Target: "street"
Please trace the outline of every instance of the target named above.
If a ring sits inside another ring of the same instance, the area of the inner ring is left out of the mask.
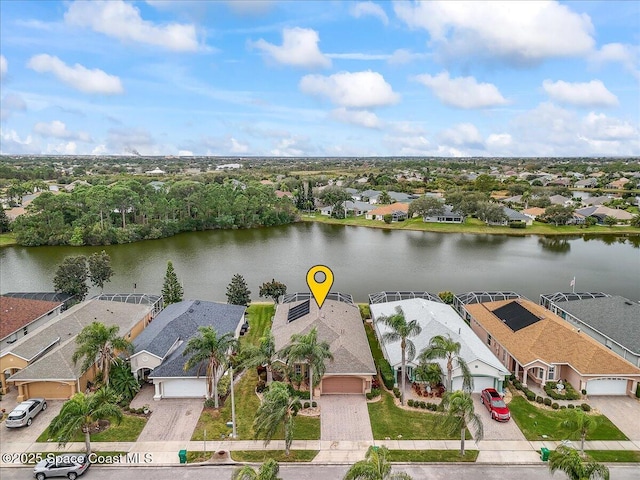
[[[408,473],[416,480],[447,480],[451,479],[462,480],[503,480],[507,479],[530,480],[562,480],[566,478],[561,472],[552,477],[546,466],[498,465],[410,465],[394,467],[394,471],[402,471]],[[154,480],[185,480],[195,478],[230,479],[234,466],[215,466],[183,467],[143,467],[129,468],[94,466],[80,479],[85,480],[110,480],[114,478],[121,480],[138,480],[142,478],[154,478]],[[280,477],[284,480],[340,480],[348,469],[348,465],[285,465],[281,464]],[[615,480],[634,480],[638,478],[637,466],[610,466],[611,478]],[[0,479],[5,480],[20,480],[32,477],[32,468],[0,468]]]

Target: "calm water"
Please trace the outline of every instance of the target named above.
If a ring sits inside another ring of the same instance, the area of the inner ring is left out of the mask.
[[[540,294],[570,290],[569,282],[575,276],[578,291],[601,291],[625,296],[634,300],[640,300],[640,258],[639,239],[611,238],[603,239],[524,237],[396,231],[306,223],[265,229],[186,233],[166,239],[103,248],[110,254],[116,274],[106,287],[105,292],[128,292],[149,293],[160,293],[168,259],[172,261],[185,290],[185,298],[226,301],[226,288],[234,273],[241,273],[247,281],[254,299],[258,299],[259,285],[273,278],[285,283],[290,291],[307,291],[305,280],[307,270],[315,264],[325,264],[334,271],[335,281],[332,290],[351,293],[357,301],[366,301],[369,293],[385,290],[414,290],[463,292],[473,290],[513,290],[537,302]],[[19,291],[51,291],[53,277],[57,266],[67,255],[90,254],[104,247],[10,247],[0,249],[0,292]]]

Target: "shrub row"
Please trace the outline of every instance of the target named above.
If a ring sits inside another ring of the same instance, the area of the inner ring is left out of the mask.
[[[560,399],[565,400],[576,400],[580,399],[580,394],[575,390],[571,384],[567,382],[563,383],[564,387],[563,393],[559,393],[556,389],[557,385],[557,382],[550,381],[545,384],[544,389],[546,394],[553,399],[558,400]]]
[[[385,386],[388,390],[392,389],[395,383],[395,380],[393,370],[391,366],[387,360],[383,358],[379,358],[379,365],[380,373],[383,382]]]
[[[439,405],[435,403],[428,402],[409,399],[407,403],[409,405],[408,406],[417,408],[426,409],[432,411],[438,411],[439,409]]]
[[[371,400],[377,397],[381,394],[381,390],[378,388],[372,388],[370,392],[366,394],[366,398],[369,400]]]
[[[306,401],[308,402],[304,402],[303,407],[304,408],[306,409],[312,407],[317,407],[317,403],[316,401],[310,402]]]

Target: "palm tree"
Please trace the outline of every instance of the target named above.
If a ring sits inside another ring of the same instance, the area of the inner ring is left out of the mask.
[[[365,456],[365,460],[358,461],[346,473],[344,480],[412,480],[411,476],[403,472],[391,473],[391,465],[387,459],[389,452],[388,447],[381,446],[379,447],[369,447]]]
[[[91,451],[90,438],[90,429],[101,420],[112,419],[119,424],[123,417],[121,410],[115,403],[114,393],[103,387],[93,394],[76,393],[71,399],[64,403],[59,414],[52,421],[49,427],[49,434],[63,446],[71,440],[73,436],[79,432],[84,433],[86,454],[90,455]]]
[[[552,474],[559,470],[565,473],[570,480],[609,480],[610,473],[608,468],[604,465],[594,462],[584,462],[581,456],[574,448],[564,445],[559,445],[556,450],[550,453],[549,460],[549,469]]]
[[[415,371],[415,376],[417,380],[428,383],[430,387],[434,387],[442,382],[443,375],[441,367],[439,363],[432,362],[434,363],[420,363]]]
[[[262,464],[257,472],[254,468],[248,465],[243,466],[242,468],[236,469],[232,475],[232,480],[283,480],[278,476],[279,470],[279,465],[274,459],[268,459]]]
[[[246,348],[243,355],[245,359],[242,363],[243,367],[248,368],[254,368],[260,366],[265,366],[267,374],[267,384],[270,384],[273,379],[273,373],[272,366],[273,360],[276,354],[274,335],[269,331],[265,336],[261,338],[258,346],[251,345]]]
[[[324,375],[326,369],[325,360],[333,361],[333,356],[330,350],[329,344],[325,341],[319,342],[317,336],[317,329],[314,327],[307,335],[295,334],[291,336],[291,343],[278,354],[279,357],[285,358],[288,365],[292,365],[299,362],[305,362],[308,369],[309,379],[310,401],[313,402],[314,372],[318,380]]]
[[[406,321],[402,308],[398,306],[394,315],[388,316],[380,316],[376,321],[381,323],[390,328],[390,331],[384,333],[381,339],[384,344],[400,341],[401,353],[402,387],[401,404],[405,405],[406,365],[406,360],[412,361],[415,356],[415,344],[408,338],[419,335],[422,329],[417,320]]]
[[[571,434],[579,434],[581,442],[580,454],[584,457],[584,443],[587,435],[598,427],[600,423],[596,417],[589,415],[581,409],[569,409],[565,419],[560,422],[560,427],[568,428],[571,430]]]
[[[107,326],[99,322],[94,322],[83,328],[76,338],[77,347],[72,357],[72,361],[76,364],[79,359],[83,358],[82,368],[83,372],[88,370],[91,366],[97,363],[99,371],[102,372],[102,378],[105,385],[109,386],[109,374],[110,366],[116,361],[116,351],[132,352],[133,347],[130,341],[118,336],[119,326],[115,325]]]
[[[286,384],[281,382],[273,381],[265,395],[262,403],[258,409],[253,423],[254,433],[254,438],[264,437],[264,446],[268,445],[280,425],[284,425],[285,453],[288,457],[293,439],[294,422],[294,418],[301,405],[298,396],[292,397]]]
[[[461,435],[461,444],[460,455],[463,456],[465,452],[465,444],[466,426],[472,428],[476,442],[483,438],[483,425],[479,415],[475,414],[473,401],[470,393],[461,391],[446,392],[442,400],[442,405],[444,409],[444,415],[442,418],[442,423],[445,428],[453,434],[459,431]]]
[[[473,391],[473,381],[471,373],[465,360],[460,356],[461,344],[455,341],[448,335],[446,336],[438,335],[431,338],[429,345],[420,353],[419,359],[421,363],[427,363],[433,360],[440,359],[446,359],[447,365],[447,383],[446,388],[448,392],[452,392],[452,375],[455,362],[462,372],[463,380],[463,390],[468,391]]]
[[[223,368],[228,362],[229,353],[237,346],[237,342],[232,333],[227,333],[223,335],[219,336],[213,327],[209,326],[200,326],[198,329],[198,335],[190,338],[184,351],[183,356],[191,355],[183,367],[186,372],[197,365],[197,376],[199,376],[204,366],[206,370],[207,391],[206,398],[214,398],[214,404],[215,408],[219,408],[219,401],[217,391],[217,386],[219,378],[223,372]]]

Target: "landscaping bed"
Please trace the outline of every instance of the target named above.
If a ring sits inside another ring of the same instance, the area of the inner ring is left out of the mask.
[[[476,462],[479,452],[476,450],[466,450],[463,457],[458,450],[390,450],[388,458],[390,462],[432,463],[445,462]]]
[[[135,442],[142,431],[147,422],[146,416],[137,416],[124,414],[122,421],[119,425],[114,423],[110,424],[102,424],[104,429],[90,435],[91,442]],[[37,442],[50,442],[55,440],[50,438],[49,433],[49,427],[47,427],[42,434],[38,437]],[[80,432],[69,440],[71,442],[85,442],[84,433]]]
[[[310,462],[316,457],[319,452],[318,450],[291,450],[288,456],[286,455],[284,450],[241,450],[230,452],[233,460],[237,462],[263,462],[270,458],[280,463],[283,462]]]

